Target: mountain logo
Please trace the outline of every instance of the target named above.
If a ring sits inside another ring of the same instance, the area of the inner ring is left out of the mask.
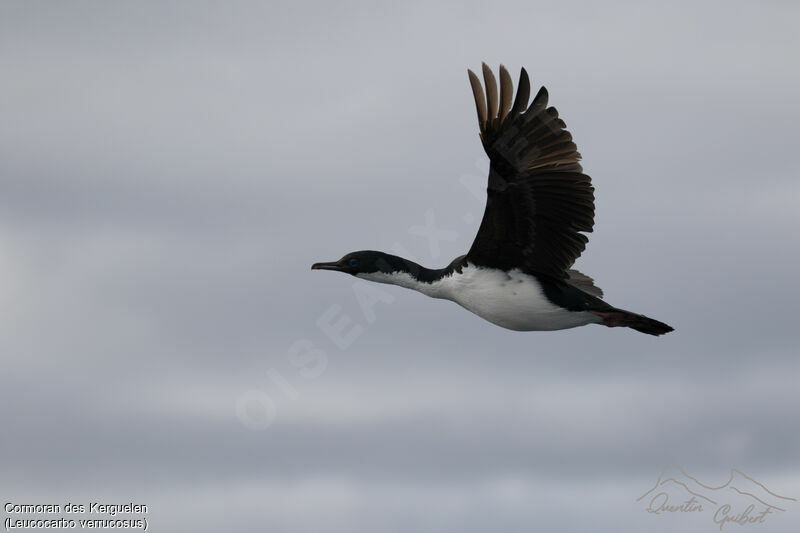
[[[647,512],[658,515],[668,513],[687,513],[710,514],[721,531],[726,524],[748,525],[765,522],[771,515],[784,512],[792,505],[797,503],[796,499],[776,494],[754,479],[737,469],[732,469],[726,483],[717,487],[704,484],[688,474],[675,463],[670,462],[663,469],[655,485],[635,501],[645,503]]]

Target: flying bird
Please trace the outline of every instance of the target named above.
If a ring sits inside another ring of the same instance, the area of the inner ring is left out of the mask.
[[[548,106],[548,93],[543,86],[529,104],[531,86],[526,70],[522,68],[515,98],[511,78],[504,65],[499,68],[500,88],[491,69],[484,63],[482,67],[485,92],[479,78],[469,69],[468,74],[477,110],[480,138],[490,161],[485,212],[477,234],[469,251],[441,269],[429,269],[402,257],[371,250],[352,252],[334,262],[315,263],[311,269],[339,271],[371,281],[396,285],[418,291],[430,297],[451,300],[493,324],[516,331],[557,330],[592,324],[628,327],[643,333],[657,336],[674,330],[671,326],[643,315],[614,307],[602,300],[603,294],[590,277],[570,268],[584,250],[594,223],[594,190],[589,176],[583,173],[576,145],[556,109]]]

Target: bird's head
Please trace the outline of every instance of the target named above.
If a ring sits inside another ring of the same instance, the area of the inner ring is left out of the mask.
[[[349,253],[337,261],[333,262],[322,262],[313,264],[311,268],[314,270],[330,270],[347,273],[356,276],[364,277],[370,279],[370,274],[381,273],[388,274],[400,271],[409,271],[409,262],[396,256],[377,251],[366,250],[364,251],[358,251]]]

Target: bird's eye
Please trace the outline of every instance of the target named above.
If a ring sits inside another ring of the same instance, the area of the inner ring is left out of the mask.
[[[353,258],[349,259],[348,263],[350,267],[357,267],[359,263],[359,262],[358,258]]]

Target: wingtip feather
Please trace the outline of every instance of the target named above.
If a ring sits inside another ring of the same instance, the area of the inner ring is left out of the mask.
[[[480,80],[474,72],[468,69],[468,75],[472,90],[476,106],[476,109],[478,117],[480,131],[483,132],[487,121],[487,116],[486,101]]]
[[[502,121],[507,115],[512,107],[513,91],[513,83],[510,75],[504,65],[501,64],[499,68],[500,78],[500,105],[498,118]]]
[[[496,79],[489,66],[483,61],[482,66],[484,81],[486,88],[486,98],[488,117],[488,121],[491,122],[498,115],[498,91]]]
[[[520,76],[516,96],[510,114],[515,115],[524,111],[527,107],[530,96],[530,83],[526,68],[521,68]]]

